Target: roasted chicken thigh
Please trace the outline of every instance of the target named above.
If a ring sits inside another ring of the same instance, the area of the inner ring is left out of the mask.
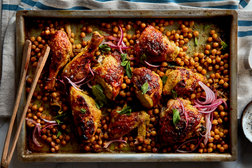
[[[51,51],[50,56],[51,54],[51,60],[49,68],[49,73],[48,80],[46,84],[46,86],[47,90],[53,90],[55,85],[56,78],[59,72],[66,64],[69,60],[71,55],[72,55],[72,45],[65,31],[59,30],[52,35],[52,36],[48,42],[49,45],[51,49]]]
[[[129,114],[119,114],[117,111],[121,109],[114,109],[111,113],[111,121],[109,125],[110,133],[110,134],[113,139],[117,139],[131,132],[133,129],[138,128],[138,137],[140,137],[145,138],[146,134],[146,125],[148,125],[150,121],[150,117],[147,113],[143,111],[139,112],[133,112],[128,115]]]
[[[135,49],[135,53],[138,57],[140,60],[144,59],[149,62],[155,62],[170,61],[174,61],[178,54],[180,50],[180,48],[176,46],[174,42],[172,42],[158,30],[152,26],[150,24],[141,34],[139,38],[136,43]]]
[[[167,105],[167,109],[161,112],[160,115],[160,122],[159,120],[160,128],[160,138],[162,142],[167,143],[171,143],[184,142],[185,140],[190,138],[197,134],[201,129],[201,124],[200,122],[202,118],[202,114],[198,112],[198,110],[193,106],[192,106],[190,101],[180,98],[176,99],[172,99],[168,101]],[[176,125],[174,125],[173,117],[175,109],[179,112],[180,119]]]
[[[104,37],[97,32],[93,32],[91,40],[89,44],[85,47],[83,51],[82,51],[67,64],[63,70],[62,75],[62,77],[68,77],[71,81],[76,82],[81,81],[86,78],[90,71],[91,63],[90,58],[92,58],[93,57],[95,52],[99,47],[104,38]]]
[[[139,68],[135,68],[133,71],[132,81],[134,85],[135,89],[135,92],[137,97],[140,101],[143,106],[147,108],[151,108],[156,105],[157,105],[161,97],[163,85],[161,78],[155,72],[150,70],[150,69],[143,67]],[[144,94],[142,88],[144,84],[147,86],[146,91]]]
[[[168,95],[172,93],[172,90],[176,91],[178,95],[186,95],[193,91],[197,86],[199,81],[205,82],[206,81],[206,77],[198,73],[194,73],[192,70],[181,67],[177,67],[176,69],[171,69],[167,70],[165,74],[167,77],[167,79],[164,85],[163,92],[164,95]]]
[[[93,137],[97,129],[98,125],[100,122],[101,114],[101,110],[100,110],[96,107],[96,103],[93,98],[89,96],[84,92],[72,86],[70,88],[70,101],[71,105],[72,113],[78,136],[81,138],[81,141],[86,141]]]
[[[115,98],[119,93],[121,86],[121,85],[123,82],[124,70],[122,66],[121,67],[121,62],[120,58],[116,56],[109,55],[107,56],[100,56],[100,58],[99,57],[98,61],[99,63],[95,66],[93,68],[95,75],[95,81],[101,85],[104,89],[105,94],[109,99],[114,100]],[[100,62],[99,59],[101,60]]]

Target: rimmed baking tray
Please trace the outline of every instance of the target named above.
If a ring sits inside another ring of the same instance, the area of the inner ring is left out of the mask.
[[[18,11],[16,17],[17,17],[16,26],[16,73],[18,78],[21,71],[22,50],[25,40],[25,23],[27,19],[32,17],[37,18],[62,18],[66,19],[105,18],[152,18],[191,19],[221,19],[228,20],[229,25],[227,25],[229,36],[230,54],[230,58],[229,62],[230,66],[230,134],[230,142],[231,148],[230,153],[205,153],[201,154],[197,153],[154,153],[32,153],[27,150],[26,142],[25,123],[24,125],[18,143],[18,154],[20,159],[24,161],[49,162],[154,162],[189,161],[231,161],[236,160],[237,154],[237,12],[233,10],[97,10],[95,11]],[[25,100],[23,99],[23,104]]]

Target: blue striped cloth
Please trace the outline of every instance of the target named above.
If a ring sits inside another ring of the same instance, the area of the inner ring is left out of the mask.
[[[214,9],[233,9],[239,11],[238,34],[239,61],[238,84],[238,111],[240,114],[244,107],[252,97],[252,77],[250,77],[250,72],[242,62],[247,62],[248,56],[250,53],[250,49],[252,45],[252,11],[243,11],[249,2],[249,0],[114,0],[116,1],[110,0],[2,0],[2,39],[4,39],[3,54],[3,68],[2,81],[0,87],[0,116],[10,116],[14,102],[15,64],[14,44],[15,38],[14,30],[15,26],[15,13],[19,10],[83,10],[106,9],[193,9],[197,8]],[[241,117],[239,113],[237,117]]]

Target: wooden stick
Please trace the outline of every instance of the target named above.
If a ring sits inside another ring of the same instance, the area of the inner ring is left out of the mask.
[[[27,40],[25,43],[23,51],[23,59],[22,63],[25,65],[24,68],[22,75],[20,79],[20,81],[19,86],[15,103],[11,118],[8,132],[6,137],[3,151],[2,156],[2,166],[5,159],[6,159],[9,147],[11,135],[13,128],[13,127],[16,117],[19,105],[22,93],[25,81],[27,72],[30,59],[31,53],[31,46],[32,44],[30,40]]]
[[[2,158],[2,167],[6,167],[7,168],[9,165],[13,155],[21,130],[23,123],[25,119],[28,108],[32,98],[34,92],[39,78],[45,64],[48,57],[50,51],[50,47],[48,46],[45,47],[44,53],[40,58],[38,62],[37,68],[35,72],[35,74],[28,97],[27,98],[26,104],[24,109],[18,126],[17,129],[15,136],[13,140],[13,142],[12,146],[10,150],[10,152],[7,156],[7,157]],[[12,125],[10,124],[8,132],[8,134],[10,129],[12,130],[14,123],[12,123]],[[4,148],[6,151],[9,147],[10,146],[5,146]],[[9,145],[9,142],[8,143]],[[5,155],[6,157],[6,154]]]

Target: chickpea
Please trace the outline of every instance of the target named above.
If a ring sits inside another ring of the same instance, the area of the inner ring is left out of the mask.
[[[219,45],[219,43],[217,42],[215,42],[211,45],[215,48],[217,48]]]
[[[193,34],[196,38],[197,37],[199,36],[199,32],[198,31],[194,31]]]
[[[214,41],[213,40],[213,38],[212,37],[208,37],[207,41],[210,42]]]
[[[211,45],[207,44],[205,47],[206,50],[210,50],[211,49]]]
[[[212,122],[213,125],[218,125],[218,122],[215,118]]]
[[[200,73],[202,71],[202,67],[200,66],[198,66],[197,69]]]
[[[213,34],[212,36],[215,41],[218,37],[218,35],[217,34]]]

